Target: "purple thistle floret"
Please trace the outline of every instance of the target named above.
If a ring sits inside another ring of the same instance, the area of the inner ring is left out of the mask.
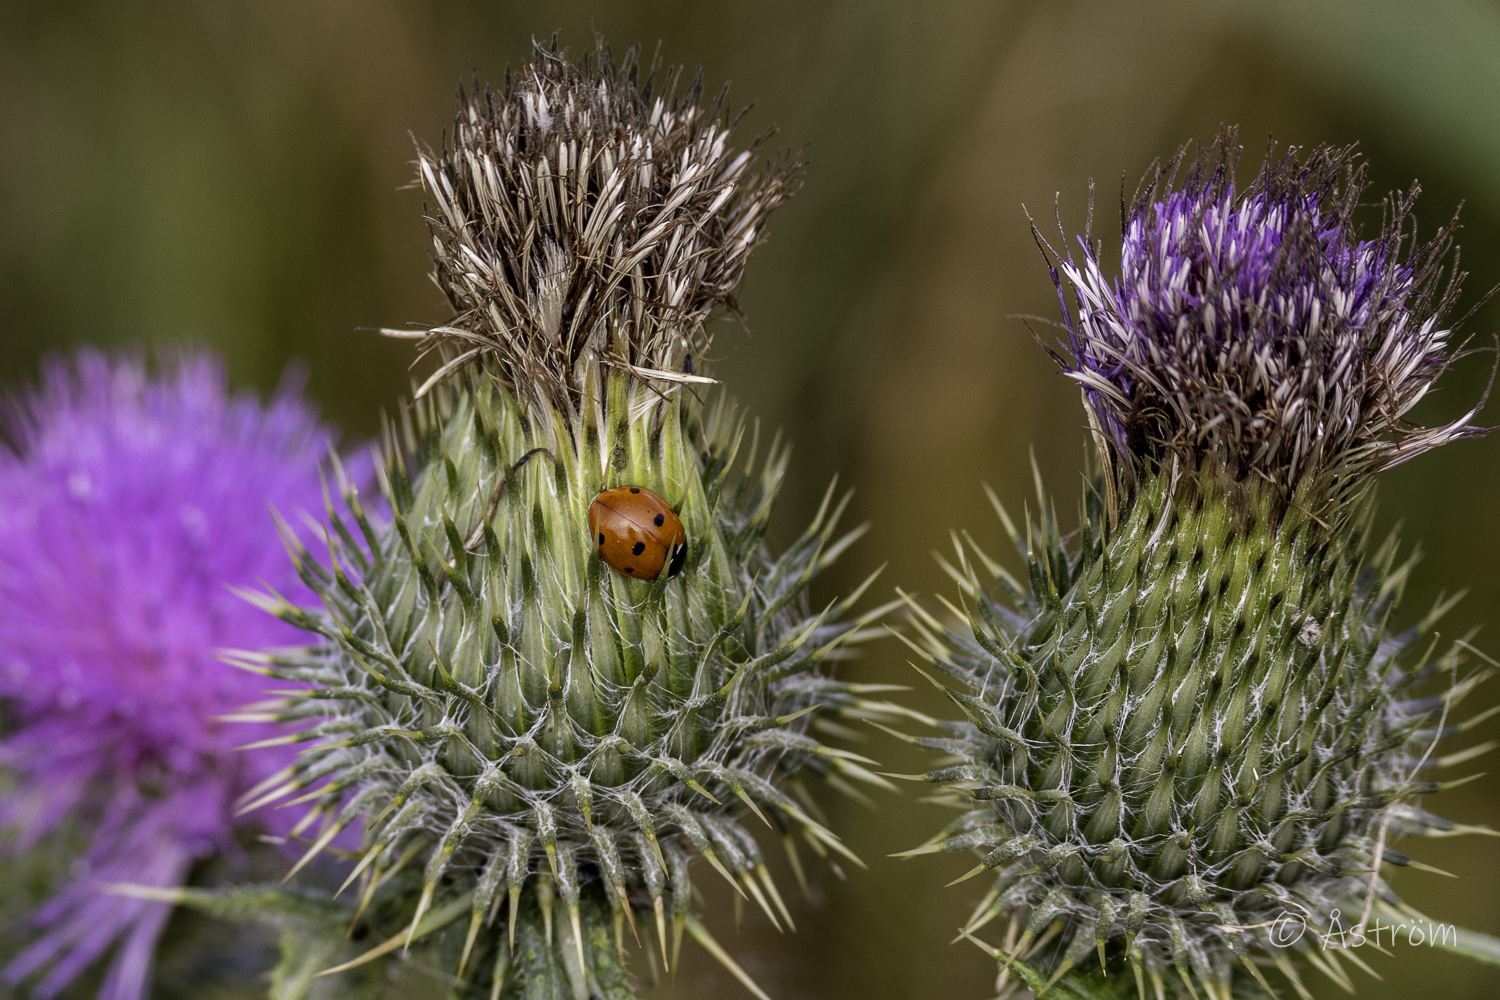
[[[15,451],[0,454],[0,695],[11,703],[15,726],[0,748],[0,759],[17,773],[17,787],[0,802],[0,825],[18,831],[21,850],[66,822],[89,836],[74,878],[30,917],[38,938],[2,972],[12,986],[41,971],[32,995],[51,998],[115,944],[100,998],[134,1000],[147,992],[154,948],[171,906],[106,892],[109,883],[178,887],[195,860],[233,848],[234,798],[290,761],[295,748],[236,754],[238,745],[278,734],[275,726],[213,721],[259,696],[267,681],[213,661],[214,649],[296,643],[300,634],[229,591],[263,581],[286,593],[302,592],[269,514],[268,502],[289,516],[322,509],[319,467],[331,437],[294,390],[283,390],[264,408],[251,396],[230,397],[221,363],[202,353],[180,357],[158,378],[148,376],[141,360],[89,352],[47,366],[42,389],[15,401],[8,429]]]
[[[1367,182],[1365,165],[1351,148],[1319,147],[1303,159],[1295,149],[1267,160],[1246,190],[1238,192],[1233,178],[1239,154],[1234,130],[1226,130],[1189,162],[1186,147],[1164,167],[1154,167],[1123,219],[1120,277],[1106,278],[1097,249],[1084,234],[1081,264],[1068,255],[1054,266],[1070,357],[1055,356],[1066,374],[1082,385],[1097,428],[1132,472],[1138,460],[1218,464],[1234,479],[1268,478],[1289,490],[1319,483],[1335,493],[1447,441],[1483,433],[1472,423],[1480,407],[1437,427],[1412,426],[1404,418],[1457,357],[1444,318],[1457,296],[1463,275],[1447,266],[1456,218],[1424,243],[1417,243],[1411,211],[1418,188],[1385,199],[1381,227],[1374,239],[1361,239],[1354,217]],[[1073,291],[1074,309],[1069,311],[1065,285]]]

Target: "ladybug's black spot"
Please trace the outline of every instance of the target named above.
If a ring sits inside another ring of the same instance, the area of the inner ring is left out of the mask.
[[[642,491],[637,487],[629,487],[630,493],[634,494],[638,494]]]
[[[663,514],[659,513],[654,517],[654,524],[658,527],[663,526],[665,518]]]
[[[637,542],[632,549],[632,554],[639,556],[644,552],[645,546],[644,542]]]
[[[624,570],[625,573],[630,574],[634,574],[634,567],[626,567]]]
[[[605,544],[605,535],[601,532],[598,537],[598,542],[601,546]]]

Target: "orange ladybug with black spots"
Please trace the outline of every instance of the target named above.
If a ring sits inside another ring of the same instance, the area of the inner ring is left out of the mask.
[[[681,521],[662,497],[650,490],[636,486],[623,486],[602,491],[591,504],[588,515],[590,532],[601,559],[614,570],[630,578],[648,581],[655,580],[665,567],[669,578],[678,574],[686,561],[687,550],[685,531]]]

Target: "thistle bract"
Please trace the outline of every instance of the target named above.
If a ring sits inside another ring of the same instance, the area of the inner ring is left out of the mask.
[[[708,306],[726,301],[765,215],[787,191],[787,172],[747,173],[752,155],[726,152],[723,128],[696,104],[697,88],[653,97],[631,57],[617,70],[605,50],[579,67],[552,49],[509,78],[504,94],[463,97],[451,150],[420,156],[420,177],[434,200],[435,270],[457,313],[449,323],[418,334],[447,360],[385,440],[381,466],[394,524],[385,533],[367,528],[351,493],[351,518],[334,521],[330,559],[320,563],[294,545],[298,566],[323,605],[306,609],[269,596],[261,604],[324,640],[304,653],[249,657],[255,668],[320,685],[282,716],[314,719],[300,765],[257,795],[257,801],[313,800],[318,847],[361,815],[366,838],[350,881],[362,900],[407,869],[414,874],[401,925],[384,930],[409,942],[433,934],[448,972],[495,995],[629,995],[622,948],[655,928],[663,961],[673,965],[683,928],[711,943],[690,909],[689,860],[700,857],[779,925],[791,919],[744,818],[808,840],[818,853],[848,852],[808,811],[798,774],[881,780],[808,734],[813,711],[861,710],[861,692],[826,669],[862,631],[846,615],[853,598],[811,612],[805,586],[848,542],[832,535],[839,511],[830,501],[787,553],[773,558],[761,541],[788,454],[773,444],[762,463],[732,471],[756,438],[723,400],[706,406],[686,386],[710,381],[690,368]],[[596,557],[587,511],[599,491],[624,485],[658,493],[681,519],[688,545],[682,572],[646,583],[615,572]]]
[[[1419,808],[1417,797],[1442,788],[1427,771],[1452,761],[1431,754],[1451,710],[1482,674],[1429,698],[1414,693],[1424,679],[1457,671],[1457,647],[1441,653],[1429,633],[1441,607],[1404,633],[1389,627],[1410,564],[1396,564],[1394,539],[1369,551],[1370,473],[1444,441],[1474,433],[1467,417],[1437,429],[1406,428],[1398,419],[1452,361],[1440,315],[1452,294],[1433,295],[1446,239],[1403,253],[1409,197],[1388,203],[1380,239],[1362,242],[1350,218],[1363,174],[1346,150],[1269,160],[1246,194],[1234,194],[1232,133],[1197,159],[1180,189],[1159,173],[1124,221],[1123,278],[1106,283],[1091,249],[1082,267],[1064,261],[1059,273],[1078,293],[1064,370],[1083,385],[1106,469],[1084,499],[1079,535],[1065,541],[1049,513],[1014,535],[1031,574],[1023,587],[985,556],[960,550],[955,576],[968,598],[967,628],[946,635],[932,618],[918,620],[929,660],[973,692],[948,692],[968,718],[926,744],[955,758],[925,779],[949,784],[965,814],[917,853],[975,849],[999,876],[964,932],[1008,918],[1002,974],[1042,992],[1063,975],[1088,997],[1119,989],[1083,975],[1094,962],[1141,992],[1227,997],[1239,987],[1268,987],[1264,967],[1278,967],[1305,996],[1295,959],[1301,953],[1342,982],[1340,958],[1315,949],[1337,921],[1412,918],[1377,871],[1408,860],[1388,845],[1399,834],[1448,834],[1462,829]],[[1288,920],[1309,930],[1299,940],[1283,932]]]
[[[15,451],[0,456],[0,690],[16,722],[0,750],[18,782],[0,804],[0,823],[17,831],[22,849],[66,824],[88,837],[76,880],[59,890],[31,919],[40,936],[4,970],[12,986],[36,974],[32,994],[54,996],[92,962],[116,947],[100,996],[128,1000],[145,995],[156,941],[171,908],[159,902],[106,894],[107,883],[126,882],[167,889],[181,884],[194,860],[233,847],[233,799],[293,757],[286,749],[252,759],[232,752],[247,736],[247,726],[214,721],[258,693],[258,677],[223,669],[211,659],[216,646],[286,642],[298,633],[246,606],[227,587],[264,581],[301,590],[280,552],[267,501],[287,512],[321,507],[318,464],[331,438],[294,392],[284,391],[268,406],[228,395],[221,365],[206,355],[182,356],[159,377],[149,376],[140,360],[86,352],[46,367],[43,389],[14,399],[7,428]],[[248,730],[250,739],[272,735],[276,728],[259,722]]]

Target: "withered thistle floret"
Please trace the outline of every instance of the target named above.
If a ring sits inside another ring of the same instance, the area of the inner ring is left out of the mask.
[[[1171,184],[1185,157],[1152,174],[1123,223],[1122,278],[1106,280],[1095,247],[1057,272],[1077,290],[1077,317],[1064,315],[1071,356],[1058,361],[1083,387],[1104,469],[1085,494],[1078,535],[1064,539],[1039,484],[1040,516],[1018,534],[1000,512],[1030,571],[1024,586],[977,549],[960,548],[952,573],[966,599],[952,630],[920,612],[918,649],[962,688],[947,691],[966,719],[917,742],[949,757],[924,779],[947,785],[962,816],[916,853],[977,850],[982,860],[964,877],[999,872],[962,933],[974,935],[997,919],[1009,922],[1004,948],[983,944],[1001,962],[1000,989],[1089,997],[1206,996],[1213,1000],[1270,990],[1266,973],[1276,967],[1305,998],[1297,958],[1345,980],[1339,956],[1321,945],[1370,921],[1421,921],[1379,877],[1381,865],[1410,863],[1390,845],[1397,836],[1463,833],[1466,829],[1420,809],[1418,798],[1446,786],[1429,773],[1472,755],[1435,755],[1436,740],[1473,723],[1450,714],[1489,671],[1476,672],[1429,698],[1418,689],[1428,679],[1458,678],[1460,646],[1440,650],[1432,627],[1445,604],[1402,633],[1390,626],[1411,563],[1397,564],[1395,540],[1366,552],[1374,499],[1369,475],[1446,441],[1475,434],[1472,412],[1440,428],[1408,428],[1400,419],[1453,360],[1441,321],[1458,283],[1437,287],[1450,229],[1403,257],[1411,195],[1389,202],[1379,238],[1364,242],[1352,219],[1364,172],[1347,150],[1268,158],[1245,195],[1235,195],[1233,132],[1193,161],[1182,189]],[[1439,942],[1496,961],[1500,942],[1457,936]]]
[[[860,686],[834,680],[830,669],[877,612],[851,619],[853,597],[811,610],[805,588],[854,538],[833,533],[843,507],[830,492],[812,525],[778,558],[762,542],[789,452],[775,443],[755,467],[756,439],[723,398],[706,405],[695,393],[688,355],[705,344],[704,316],[729,298],[766,214],[786,193],[786,172],[750,175],[754,152],[728,153],[718,105],[700,109],[696,83],[680,97],[637,84],[634,51],[617,71],[602,46],[594,63],[575,64],[553,47],[483,100],[463,96],[453,147],[418,164],[434,198],[435,272],[458,314],[421,337],[448,359],[398,425],[387,427],[380,464],[393,525],[374,529],[349,491],[350,521],[334,517],[323,562],[288,536],[296,563],[323,606],[303,609],[271,595],[257,598],[268,610],[322,637],[312,649],[241,658],[247,667],[319,685],[285,707],[285,717],[312,719],[302,764],[256,791],[248,806],[299,800],[315,803],[304,830],[314,857],[338,830],[362,820],[365,836],[354,874],[361,908],[394,885],[402,924],[378,928],[391,941],[427,941],[443,971],[494,996],[629,996],[623,945],[656,932],[662,961],[675,969],[683,929],[723,956],[693,912],[688,862],[700,858],[778,926],[792,922],[752,831],[761,824],[824,855],[850,853],[815,817],[802,777],[884,784],[851,754],[821,746],[809,729],[819,713],[879,711]],[[682,573],[648,582],[624,577],[596,558],[587,513],[599,490],[636,485],[665,497],[687,532]]]
[[[594,60],[575,65],[555,44],[550,50],[537,47],[531,64],[506,76],[503,91],[463,94],[450,142],[437,151],[419,149],[418,176],[429,198],[435,280],[455,310],[451,323],[432,330],[423,347],[446,343],[456,349],[444,372],[488,354],[526,402],[536,401],[574,420],[586,394],[589,367],[601,363],[658,383],[691,380],[690,357],[702,357],[710,340],[704,321],[716,307],[734,307],[733,295],[751,251],[762,241],[765,219],[793,192],[798,164],[785,158],[756,169],[757,151],[769,132],[741,151],[728,145],[734,124],[725,121],[727,85],[709,106],[702,105],[702,70],[680,91],[681,68],[641,70],[636,46],[618,66],[601,43]]]

